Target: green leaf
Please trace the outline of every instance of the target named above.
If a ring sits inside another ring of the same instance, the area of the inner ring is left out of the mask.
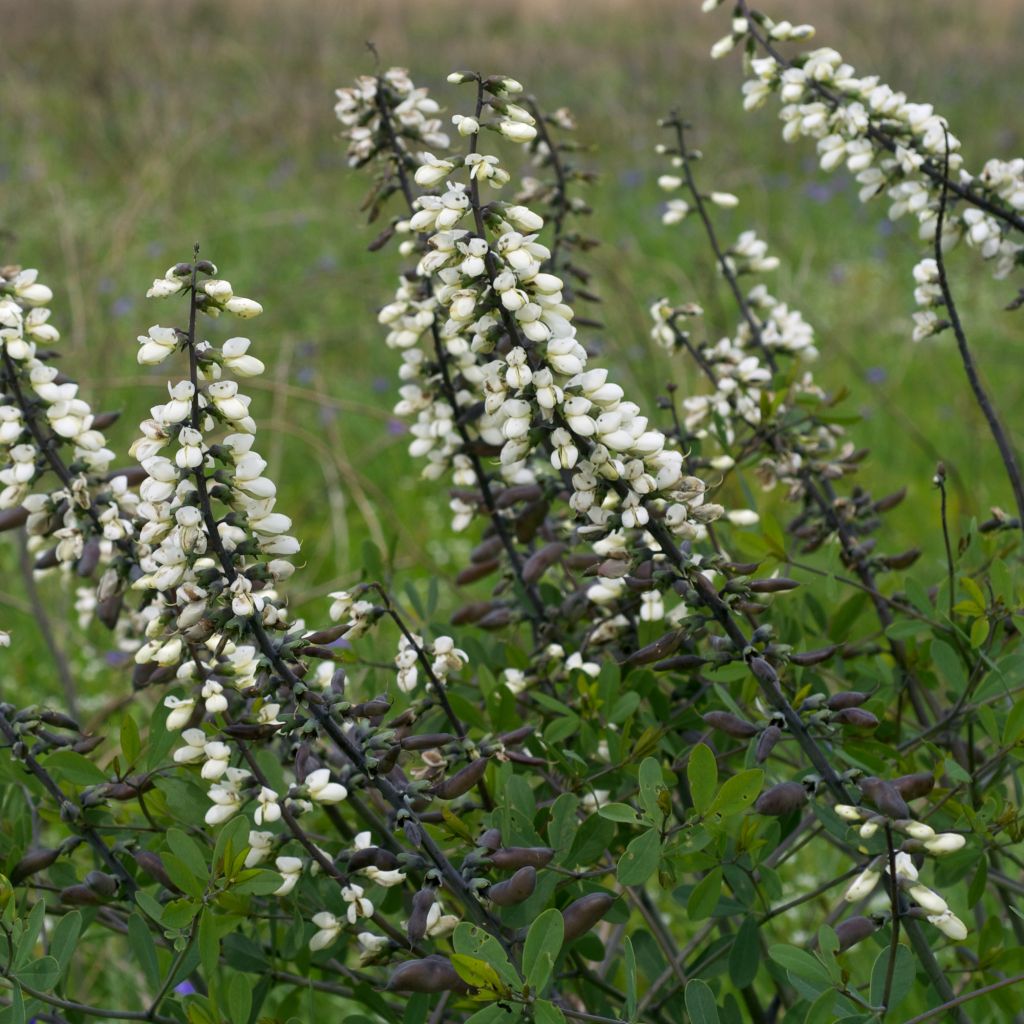
[[[59,963],[62,971],[66,970],[76,947],[82,927],[82,916],[79,911],[75,910],[64,915],[55,927],[51,936],[49,949],[50,953]]]
[[[141,915],[136,912],[130,915],[127,922],[129,945],[140,965],[150,987],[156,987],[160,980],[160,974],[154,938]]]
[[[806,982],[818,991],[831,987],[831,979],[827,970],[819,960],[807,951],[786,944],[777,944],[769,948],[769,956],[792,975]]]
[[[717,786],[718,774],[716,758],[708,746],[702,742],[691,751],[687,766],[687,779],[694,806],[699,815],[703,816],[711,805]]]
[[[523,953],[523,969],[527,983],[535,994],[542,992],[550,979],[558,955],[564,941],[564,924],[560,910],[551,907],[534,920],[530,927],[525,941]]]
[[[836,994],[835,990],[828,990],[821,994],[810,1007],[804,1020],[804,1024],[833,1024],[836,1020],[835,1012]]]
[[[48,771],[76,785],[90,786],[107,782],[107,776],[97,766],[82,755],[68,749],[64,749],[53,752],[46,757],[44,764]]]
[[[703,981],[699,979],[692,979],[686,984],[684,996],[686,1009],[692,1024],[719,1024],[719,1016],[714,995],[710,987]]]
[[[23,984],[31,988],[44,992],[48,991],[55,986],[60,977],[62,969],[60,963],[52,956],[44,956],[33,961],[16,972],[17,979]]]
[[[740,813],[753,804],[762,789],[764,777],[764,772],[760,769],[747,769],[726,780],[714,799],[708,811],[709,816],[715,814],[725,817]]]
[[[614,802],[600,806],[596,812],[603,818],[620,823],[637,824],[639,820],[639,815],[636,809],[629,805],[624,803],[616,803]]]
[[[972,648],[976,649],[982,646],[988,638],[990,627],[987,618],[982,617],[975,620],[971,626],[970,635],[970,641]]]
[[[626,1015],[631,1022],[635,1019],[637,1011],[637,968],[636,959],[631,940],[627,937],[624,942],[624,962],[626,978]]]
[[[505,995],[509,990],[495,969],[485,961],[465,954],[453,953],[450,958],[452,965],[460,977],[466,984],[475,989],[493,992],[497,995]]]
[[[538,1000],[533,1007],[533,1017],[535,1024],[566,1024],[566,1019],[560,1008],[554,1004],[546,1000]]]
[[[617,865],[617,880],[623,885],[643,885],[658,866],[661,854],[661,838],[658,830],[652,829],[631,840]]]
[[[241,974],[235,974],[230,977],[227,987],[226,999],[228,1014],[232,1024],[247,1024],[252,1007],[252,990],[250,982]]]
[[[39,900],[34,905],[25,923],[23,932],[17,941],[16,954],[12,965],[18,969],[32,958],[35,951],[37,942],[42,929],[46,910],[45,900]]]
[[[138,759],[141,752],[141,742],[138,727],[130,713],[126,713],[122,720],[120,730],[120,745],[123,758],[127,767],[133,766]]]
[[[890,1011],[898,1006],[914,986],[915,976],[915,958],[907,947],[900,945],[897,949],[892,983],[887,1007]],[[882,1006],[891,950],[887,947],[880,952],[872,969],[870,989],[870,998],[873,1006]]]
[[[463,922],[456,927],[452,937],[452,945],[457,953],[482,959],[492,966],[510,986],[518,988],[521,984],[520,976],[513,967],[500,943],[492,936],[478,926]]]
[[[755,918],[747,917],[743,922],[736,933],[729,958],[729,975],[736,987],[741,989],[752,983],[757,974],[760,958],[759,929]]]
[[[512,1024],[522,1020],[521,1009],[517,1006],[510,1007],[506,1004],[491,1003],[479,1010],[466,1020],[464,1024]],[[541,1019],[535,1017],[535,1021]]]
[[[211,979],[215,976],[220,956],[220,939],[215,925],[213,909],[208,907],[204,909],[199,920],[198,937],[198,949],[200,958],[205,976]]]
[[[708,873],[691,891],[687,901],[687,914],[690,919],[695,921],[705,919],[711,915],[717,905],[720,898],[723,875],[723,870],[720,866]]]
[[[651,821],[657,823],[663,819],[663,815],[659,807],[658,798],[658,793],[664,786],[661,764],[656,758],[648,757],[641,764],[639,772],[639,795],[640,801]]]
[[[165,853],[162,857],[163,864],[171,881],[183,892],[193,897],[201,898],[205,891],[205,884],[188,867],[179,857],[172,853]]]
[[[169,848],[196,878],[206,881],[209,876],[207,856],[197,842],[181,830],[172,828],[168,830],[165,838]]]

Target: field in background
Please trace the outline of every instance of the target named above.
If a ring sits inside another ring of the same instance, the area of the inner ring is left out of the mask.
[[[861,208],[843,179],[820,174],[809,146],[784,147],[772,108],[750,115],[740,110],[738,59],[712,64],[706,50],[727,24],[727,10],[701,16],[698,0],[483,3],[268,0],[156,3],[149,0],[1,0],[0,67],[4,112],[0,131],[0,258],[38,267],[55,292],[54,317],[64,336],[67,366],[96,407],[125,410],[111,436],[125,452],[138,420],[163,392],[162,377],[135,364],[135,337],[153,323],[173,323],[172,306],[143,299],[149,281],[200,243],[238,292],[261,300],[267,314],[243,328],[271,369],[255,386],[264,450],[304,545],[309,567],[295,582],[306,599],[358,579],[363,541],[395,549],[401,581],[452,577],[471,538],[450,544],[446,495],[418,479],[392,416],[398,358],[384,347],[374,313],[394,288],[397,254],[365,252],[372,235],[357,210],[368,180],[346,168],[332,109],[334,88],[373,68],[364,41],[373,40],[385,63],[404,64],[454,112],[467,96],[443,81],[451,68],[471,67],[520,77],[546,106],[570,105],[602,177],[593,192],[596,288],[603,297],[600,357],[652,402],[667,378],[686,388],[697,380],[648,341],[647,306],[661,294],[703,303],[713,329],[727,329],[733,320],[693,226],[665,229],[659,221],[657,118],[677,106],[695,123],[705,184],[738,193],[742,206],[720,220],[726,238],[754,226],[784,260],[771,290],[800,308],[817,329],[822,356],[815,373],[825,387],[850,389],[849,407],[865,416],[853,436],[876,450],[867,475],[878,494],[907,484],[914,500],[888,517],[887,551],[920,544],[933,559],[941,555],[937,502],[929,506],[930,476],[940,456],[954,472],[956,515],[979,515],[1010,498],[982,421],[967,391],[951,337],[914,347],[909,340],[911,273],[918,249],[908,226],[887,224],[882,206]],[[972,166],[1020,151],[1018,40],[1024,12],[1008,2],[831,3],[772,0],[770,14],[817,23],[819,45],[837,45],[852,62],[946,112]],[[960,252],[951,261],[964,317],[986,375],[1018,439],[1024,436],[1024,382],[1018,320],[1000,310],[1014,295]],[[36,628],[15,573],[0,586],[5,621],[26,642]],[[51,690],[33,671],[34,657],[12,659],[20,679]]]

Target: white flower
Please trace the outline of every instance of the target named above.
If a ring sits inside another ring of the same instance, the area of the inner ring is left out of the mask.
[[[180,698],[173,696],[167,696],[164,700],[164,706],[171,709],[166,721],[166,728],[171,731],[176,731],[183,728],[191,718],[196,702],[194,698]]]
[[[363,888],[355,883],[342,888],[342,897],[348,905],[347,912],[348,921],[354,925],[360,917],[372,917],[374,913],[374,907],[371,901],[365,897]]]
[[[846,891],[844,899],[849,902],[855,902],[869,896],[876,886],[881,877],[880,873],[868,867],[856,877]]]
[[[927,920],[954,941],[962,941],[967,937],[968,930],[964,922],[947,909],[943,913],[927,916]]]
[[[250,830],[248,838],[249,848],[244,864],[248,868],[253,868],[266,859],[272,849],[274,834],[268,831]],[[279,864],[277,869],[281,870]]]
[[[258,805],[254,815],[256,825],[269,824],[281,819],[281,810],[278,802],[278,794],[273,790],[263,785],[257,797]]]
[[[344,800],[347,796],[347,790],[342,784],[330,781],[330,770],[326,768],[320,768],[306,775],[305,784],[310,797],[313,801],[325,804],[335,804]]]
[[[341,930],[341,923],[336,916],[325,911],[314,914],[312,921],[318,930],[311,938],[309,944],[309,949],[314,952],[321,950],[333,944]]]
[[[283,856],[275,858],[275,867],[282,876],[282,884],[274,891],[273,895],[284,897],[292,892],[300,878],[303,867],[303,861],[299,858],[291,856]],[[250,841],[253,834],[269,836],[271,833],[250,833]],[[249,866],[247,858],[246,864]]]
[[[942,833],[924,841],[925,848],[932,854],[939,855],[958,851],[966,845],[966,839],[963,835],[956,833]]]
[[[206,757],[205,747],[207,742],[206,734],[200,729],[186,729],[182,734],[182,738],[187,745],[176,750],[173,755],[173,759],[176,763],[183,764],[197,763]]]

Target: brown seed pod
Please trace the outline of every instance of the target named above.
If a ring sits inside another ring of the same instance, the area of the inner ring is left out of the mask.
[[[29,852],[17,863],[10,873],[10,881],[15,884],[48,867],[56,861],[60,855],[60,849],[38,849]]]
[[[604,917],[615,901],[615,897],[606,893],[596,892],[584,896],[576,900],[563,911],[564,933],[564,943],[568,943],[587,933]]]
[[[494,609],[478,620],[477,625],[485,629],[499,629],[509,624],[512,620],[512,615],[509,608],[502,606]]]
[[[313,632],[305,637],[305,641],[309,644],[314,645],[325,645],[330,644],[341,638],[348,629],[348,623],[340,623],[331,627]]]
[[[82,884],[77,884],[61,889],[60,898],[64,904],[76,906],[100,906],[106,903],[107,899],[86,885]]]
[[[854,916],[844,920],[837,925],[835,930],[839,943],[839,951],[843,952],[873,934],[878,928],[877,923],[870,918],[862,916]]]
[[[544,495],[541,487],[535,484],[512,485],[500,493],[495,500],[495,506],[499,509],[506,509],[522,502],[535,502]]]
[[[874,714],[860,707],[848,707],[839,711],[832,716],[831,721],[835,723],[866,729],[875,729],[879,724],[879,720]]]
[[[777,577],[751,581],[748,586],[752,593],[777,593],[791,590],[801,586],[798,582],[792,579],[783,577]]]
[[[525,866],[517,871],[507,880],[491,886],[487,891],[487,896],[495,905],[503,907],[513,906],[523,902],[531,896],[536,889],[537,871],[533,866]]]
[[[920,557],[922,553],[921,549],[915,547],[898,554],[882,557],[881,562],[886,568],[898,570],[910,567]]]
[[[827,707],[832,710],[837,711],[849,708],[858,707],[869,699],[869,695],[865,693],[857,691],[844,691],[832,695],[827,702]]]
[[[87,873],[83,880],[84,884],[99,895],[107,897],[111,897],[116,894],[118,887],[118,880],[113,876],[98,870],[93,870]]]
[[[85,736],[72,744],[71,748],[74,752],[85,755],[89,753],[103,743],[105,737],[98,735]]]
[[[757,571],[761,563],[757,562],[744,563],[726,562],[722,567],[725,572],[731,575],[749,575]]]
[[[568,555],[563,561],[568,568],[576,570],[585,570],[591,566],[599,564],[602,560],[602,556],[591,553],[578,552]]]
[[[391,701],[383,698],[377,698],[369,701],[353,705],[350,709],[348,713],[350,717],[371,718],[381,717],[389,711],[391,706]]]
[[[79,724],[72,718],[64,713],[48,709],[44,709],[38,715],[39,719],[47,724],[57,728],[61,728],[76,732],[81,732]]]
[[[771,787],[760,795],[754,805],[754,810],[758,813],[769,816],[785,816],[803,805],[807,800],[807,791],[803,784],[791,781],[780,783]]]
[[[519,744],[534,735],[535,729],[533,725],[526,725],[520,727],[515,730],[502,734],[497,738],[504,746],[514,746]]]
[[[499,850],[501,842],[501,830],[496,828],[492,828],[487,830],[481,835],[477,841],[478,846],[491,851]]]
[[[424,938],[429,912],[436,899],[436,890],[430,886],[420,890],[413,896],[412,909],[407,925],[407,935],[411,945],[417,944]]]
[[[549,847],[537,846],[539,847],[507,847],[495,850],[490,857],[490,863],[495,867],[502,870],[520,869],[524,867],[542,868],[548,865],[554,856],[554,850]]]
[[[825,647],[805,652],[789,654],[789,660],[794,664],[800,666],[812,666],[828,660],[839,650],[842,645],[835,644]]]
[[[553,542],[546,545],[535,552],[523,563],[521,573],[524,583],[529,584],[537,582],[551,566],[555,564],[566,550],[566,545],[561,542]]]
[[[503,544],[500,536],[496,535],[483,541],[475,548],[470,552],[470,560],[474,563],[490,562],[498,556],[503,548]]]
[[[682,641],[684,635],[681,631],[667,633],[636,651],[624,660],[623,665],[644,665],[652,662],[659,661],[672,653]]]
[[[860,788],[880,813],[891,819],[906,819],[911,817],[909,807],[898,789],[890,782],[874,777],[868,777],[860,781]]]
[[[547,515],[548,503],[542,500],[528,505],[515,520],[515,533],[519,542],[525,544],[530,542],[535,536]]]
[[[97,603],[95,614],[99,621],[108,629],[113,629],[117,624],[123,601],[123,593],[115,593],[104,598]]]
[[[487,765],[487,758],[478,758],[435,787],[433,791],[436,796],[443,800],[451,800],[463,795],[473,788],[484,776]]]
[[[141,870],[171,892],[177,895],[181,895],[181,890],[173,883],[167,873],[162,860],[158,855],[146,850],[133,850],[131,854]]]
[[[761,763],[769,757],[774,747],[779,741],[783,734],[781,729],[777,726],[773,725],[769,725],[762,733],[757,744],[755,756],[757,763]]]
[[[500,566],[500,562],[497,558],[486,562],[472,563],[460,571],[455,578],[458,585],[467,585],[484,578],[497,570]]]
[[[749,738],[758,734],[759,730],[754,724],[740,718],[732,713],[724,711],[711,711],[702,715],[704,722],[716,729],[735,738]]]
[[[435,993],[447,991],[468,992],[469,988],[461,978],[447,959],[437,956],[433,956],[422,959],[407,961],[399,965],[392,972],[385,987],[386,991],[421,993]]]
[[[872,507],[873,511],[878,512],[885,512],[895,507],[901,503],[906,496],[907,490],[905,487],[876,501]]]
[[[451,617],[451,624],[455,626],[470,624],[479,620],[491,610],[494,606],[493,602],[487,601],[469,602],[458,609]]]
[[[350,872],[355,872],[371,867],[384,871],[396,870],[400,864],[396,855],[389,850],[379,847],[367,847],[353,852],[348,860],[347,867]]]
[[[934,776],[928,772],[920,772],[902,776],[893,780],[893,785],[905,800],[911,800],[926,796],[931,792],[935,784]]]

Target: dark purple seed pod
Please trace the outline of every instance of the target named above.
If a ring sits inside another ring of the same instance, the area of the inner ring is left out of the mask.
[[[827,707],[831,710],[838,711],[850,708],[858,707],[869,699],[869,695],[865,693],[857,691],[844,691],[831,695],[827,701]]]
[[[521,574],[524,583],[529,584],[537,582],[551,566],[555,564],[566,550],[566,545],[561,542],[553,542],[546,545],[535,552],[523,563]]]
[[[792,590],[800,586],[798,582],[792,579],[783,577],[777,577],[751,581],[748,586],[752,593],[777,593]]]
[[[107,899],[85,884],[77,884],[61,889],[60,898],[64,904],[75,906],[100,906],[106,903]]]
[[[98,735],[92,735],[83,737],[72,744],[71,748],[74,752],[85,755],[91,752],[103,743],[105,737]]]
[[[634,652],[624,660],[623,665],[643,665],[663,659],[672,653],[678,646],[683,638],[683,632],[669,632]]]
[[[839,951],[842,952],[867,938],[879,928],[876,922],[870,918],[862,916],[853,916],[842,921],[835,928],[836,935],[839,941]]]
[[[599,564],[602,559],[600,555],[580,552],[567,555],[563,561],[568,568],[575,570],[585,570],[591,566]]]
[[[378,773],[385,774],[391,771],[397,763],[402,748],[396,744],[388,749],[379,760],[376,769]]]
[[[684,671],[698,668],[702,665],[707,663],[708,660],[698,655],[690,654],[684,654],[674,656],[658,662],[653,667],[655,671]]]
[[[934,776],[928,772],[920,772],[902,776],[893,780],[893,785],[905,800],[917,799],[928,795],[934,787],[935,783]]]
[[[491,851],[495,851],[499,849],[501,844],[501,831],[497,828],[492,828],[487,830],[481,835],[477,841],[478,846]]]
[[[789,659],[793,664],[804,667],[811,666],[821,663],[831,658],[839,650],[842,645],[834,644],[826,647],[805,652],[789,654]]]
[[[523,902],[531,896],[536,889],[537,871],[533,866],[525,866],[517,871],[508,880],[492,885],[487,891],[487,896],[496,906],[507,907],[517,905]]]
[[[342,637],[348,628],[348,623],[339,623],[332,627],[316,631],[306,636],[305,641],[310,644],[315,645],[325,645],[333,643]]]
[[[777,725],[769,725],[762,733],[757,744],[755,756],[757,763],[763,763],[770,755],[773,749],[783,735],[782,731]]]
[[[132,855],[136,863],[144,873],[174,894],[180,895],[181,891],[173,882],[168,875],[162,860],[158,855],[146,850],[134,850]]]
[[[443,746],[456,740],[456,736],[449,733],[433,733],[405,737],[401,741],[401,747],[406,750],[420,751]]]
[[[369,718],[374,718],[381,717],[389,711],[391,706],[391,701],[383,698],[378,698],[369,701],[353,705],[349,711],[350,717]]]
[[[350,872],[355,872],[371,867],[384,871],[396,870],[401,864],[395,854],[389,850],[379,847],[367,847],[353,852],[348,860],[347,867]]]
[[[504,606],[494,607],[494,609],[478,620],[477,625],[482,628],[492,630],[500,629],[509,624],[512,620],[512,615],[510,609]]]
[[[886,568],[890,569],[899,570],[907,568],[914,564],[922,554],[921,549],[916,547],[898,554],[882,557],[881,562]]]
[[[568,906],[563,912],[564,934],[564,943],[568,943],[591,931],[596,924],[603,918],[615,901],[615,897],[606,893],[596,892],[581,897]]]
[[[803,784],[793,781],[780,783],[771,787],[760,795],[754,805],[754,810],[758,813],[769,816],[785,816],[803,805],[807,800],[807,791]]]
[[[770,685],[778,685],[778,678],[777,673],[770,663],[764,657],[756,656],[749,659],[749,666],[755,677],[763,683]]]
[[[491,562],[501,553],[503,546],[500,536],[496,535],[483,541],[475,548],[470,552],[470,561],[476,563]]]
[[[702,715],[703,721],[714,728],[735,738],[749,738],[758,734],[759,730],[757,726],[729,712],[723,711],[711,711]]]
[[[7,509],[0,512],[0,532],[5,532],[19,527],[25,523],[28,517],[28,513],[26,509],[20,507],[15,509]]]
[[[901,503],[905,497],[907,492],[906,486],[903,488],[876,501],[872,507],[873,511],[878,512],[885,512],[895,507]]]
[[[467,585],[484,578],[496,571],[499,568],[500,562],[497,558],[486,562],[472,563],[457,574],[455,582],[459,585]]]
[[[84,546],[82,555],[76,564],[75,568],[78,575],[83,578],[91,576],[98,564],[101,556],[102,550],[99,538],[93,536]]]
[[[875,729],[879,724],[879,720],[874,714],[862,708],[856,707],[847,707],[834,714],[831,719],[832,722],[864,729]]]
[[[47,724],[55,727],[77,732],[81,731],[79,724],[71,717],[63,713],[53,710],[45,709],[39,712],[39,719]]]
[[[908,805],[898,789],[890,782],[874,777],[869,777],[862,780],[859,785],[861,789],[878,811],[886,817],[894,820],[911,818],[911,814]]]
[[[413,897],[411,913],[407,925],[407,935],[411,945],[415,945],[421,941],[425,935],[429,912],[436,900],[436,890],[430,886],[418,891]]]
[[[107,629],[113,629],[117,624],[123,603],[123,594],[116,593],[108,596],[98,602],[96,608],[96,617]]]
[[[495,867],[502,870],[520,869],[524,867],[542,868],[548,865],[554,856],[554,850],[549,847],[507,847],[495,850],[489,859],[491,864]]]
[[[502,734],[497,738],[505,747],[518,745],[531,737],[535,733],[535,728],[532,724],[519,727],[515,730]]]
[[[487,601],[477,601],[468,603],[459,608],[451,617],[450,623],[455,626],[470,624],[479,620],[494,607],[493,602]]]
[[[463,993],[468,992],[469,988],[448,960],[442,957],[431,956],[423,959],[407,961],[399,965],[392,972],[385,987],[386,991],[421,993],[429,994],[450,991]]]
[[[527,506],[515,521],[515,534],[520,543],[526,544],[533,540],[547,515],[548,505],[547,501],[539,501]]]
[[[367,246],[367,251],[372,252],[380,251],[390,240],[393,236],[395,231],[395,225],[391,225],[379,233]]]
[[[15,866],[10,873],[10,881],[16,884],[38,872],[44,870],[55,862],[60,855],[60,849],[37,849],[26,854]]]
[[[506,509],[523,502],[535,502],[543,496],[542,488],[535,484],[512,485],[500,493],[495,500],[495,506],[499,509]]]
[[[722,568],[728,575],[749,575],[757,571],[761,563],[757,562],[743,563],[727,562],[722,564]]]
[[[463,795],[479,783],[484,776],[488,762],[486,758],[478,758],[435,787],[434,794],[442,800],[451,800]]]

